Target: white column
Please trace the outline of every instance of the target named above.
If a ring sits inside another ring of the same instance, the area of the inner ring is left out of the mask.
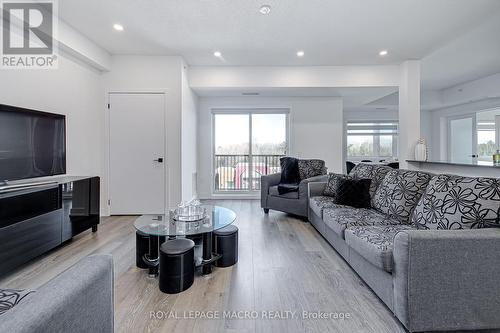
[[[401,168],[408,168],[407,159],[413,159],[415,146],[421,134],[420,129],[420,87],[421,83],[420,74],[420,60],[409,60],[402,63],[400,67],[399,102],[399,158]]]

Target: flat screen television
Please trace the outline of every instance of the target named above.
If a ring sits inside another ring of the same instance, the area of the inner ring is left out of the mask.
[[[0,182],[56,175],[66,173],[65,115],[61,115],[0,104]]]

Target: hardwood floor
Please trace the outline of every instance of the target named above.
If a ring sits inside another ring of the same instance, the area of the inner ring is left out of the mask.
[[[206,276],[197,276],[193,285],[188,291],[175,295],[167,295],[159,291],[157,279],[148,278],[147,271],[135,268],[135,232],[133,226],[134,216],[103,218],[97,234],[86,232],[67,244],[43,256],[0,280],[0,286],[14,288],[37,288],[85,256],[95,253],[110,253],[114,256],[115,272],[115,328],[117,332],[322,332],[405,332],[404,328],[386,307],[310,224],[285,214],[273,211],[268,215],[264,215],[257,200],[220,200],[213,203],[233,209],[237,214],[236,224],[239,228],[239,263],[231,268],[214,268],[213,274]],[[304,319],[302,311],[309,313],[322,313],[335,317],[343,314],[350,318]],[[263,318],[273,315],[289,319],[277,319]],[[205,318],[210,315],[221,317],[217,319]],[[179,318],[160,318],[175,315]]]

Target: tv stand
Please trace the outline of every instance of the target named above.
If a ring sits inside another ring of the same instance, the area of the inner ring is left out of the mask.
[[[6,181],[0,182],[0,193],[2,193],[19,190],[20,189],[34,187],[39,187],[47,185],[56,184],[57,184],[57,181],[53,181],[49,180],[49,181],[28,182],[11,184],[10,183]]]
[[[36,257],[58,246],[84,231],[90,229],[95,233],[100,220],[99,192],[100,182],[99,177],[59,177],[52,180],[26,183],[8,184],[0,187],[0,276]]]

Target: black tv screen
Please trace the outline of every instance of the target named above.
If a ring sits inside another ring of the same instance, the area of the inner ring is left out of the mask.
[[[65,116],[5,105],[0,104],[0,181],[15,180],[64,174],[66,170],[65,127]]]

